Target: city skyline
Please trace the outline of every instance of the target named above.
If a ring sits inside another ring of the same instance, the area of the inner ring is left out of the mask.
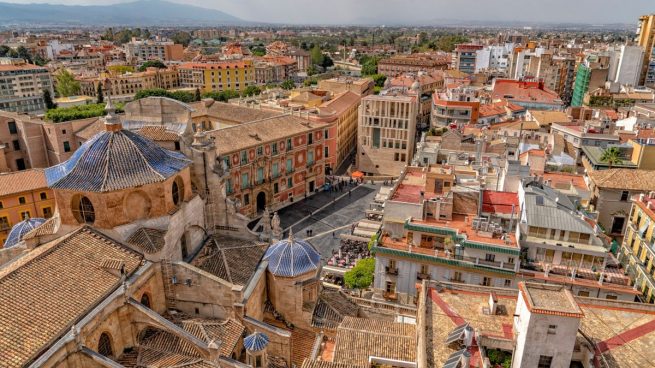
[[[430,25],[440,21],[459,22],[520,23],[583,24],[631,24],[639,14],[651,13],[652,7],[647,0],[634,0],[617,7],[610,0],[582,0],[574,2],[555,0],[547,2],[507,0],[482,1],[473,0],[474,6],[451,0],[428,1],[424,0],[361,0],[354,3],[347,0],[333,0],[331,6],[326,8],[322,3],[302,2],[295,0],[278,0],[274,1],[262,0],[190,0],[186,1],[170,0],[174,2],[219,10],[244,20],[253,22],[291,24],[331,24]],[[44,2],[50,4],[77,5],[103,5],[129,2],[133,0],[51,0]],[[26,4],[35,3],[35,0],[9,0],[4,2]],[[565,6],[569,11],[563,13],[558,10]],[[321,18],[316,18],[315,14],[320,14]]]

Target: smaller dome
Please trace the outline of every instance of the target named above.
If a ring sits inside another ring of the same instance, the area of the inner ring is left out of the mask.
[[[269,261],[268,269],[273,275],[285,277],[294,277],[318,269],[320,262],[320,255],[316,249],[306,241],[299,239],[295,239],[290,230],[289,238],[278,242],[270,246],[266,252],[263,259]]]
[[[43,218],[29,218],[14,225],[10,231],[6,240],[4,244],[4,248],[13,247],[21,241],[25,235],[47,221]]]
[[[250,351],[256,352],[264,350],[267,346],[269,342],[268,336],[260,332],[256,332],[244,338],[244,348]]]

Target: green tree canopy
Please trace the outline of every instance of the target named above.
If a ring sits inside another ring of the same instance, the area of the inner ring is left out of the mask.
[[[182,44],[184,47],[188,46],[192,39],[191,35],[187,32],[182,31],[175,33],[171,38],[172,41],[177,44]]]
[[[324,56],[322,52],[320,46],[316,45],[311,49],[310,54],[312,63],[316,65],[322,65],[324,58]]]
[[[353,289],[364,289],[370,286],[373,281],[373,277],[375,269],[375,259],[373,258],[360,259],[353,268],[345,273],[344,277],[344,281],[347,287]]]
[[[43,97],[45,105],[47,109],[53,109],[57,107],[58,106],[54,103],[50,90],[46,89],[44,90],[43,91]]]
[[[280,87],[283,89],[287,90],[291,90],[295,88],[295,84],[293,80],[289,79],[286,80],[280,84]]]
[[[622,159],[620,150],[616,147],[610,147],[606,149],[605,149],[602,154],[600,160],[607,163],[609,168],[611,169],[613,165],[619,164],[623,161]]]
[[[87,105],[83,105],[64,108],[59,108],[49,109],[46,113],[45,117],[46,119],[55,123],[66,121],[96,117],[105,115],[105,104],[89,104]],[[117,112],[122,112],[123,104],[120,103],[116,105]]]
[[[245,97],[253,96],[261,94],[261,89],[257,86],[252,85],[247,87],[246,88],[242,93],[242,96],[247,96]]]
[[[156,96],[157,97],[166,97],[170,98],[186,103],[190,103],[195,101],[195,94],[191,92],[183,91],[168,91],[164,89],[158,88],[148,89],[141,90],[137,92],[134,99],[137,100],[143,98]]]
[[[210,98],[216,100],[216,101],[227,102],[231,99],[236,98],[240,96],[238,92],[234,90],[226,90],[224,91],[219,91],[221,92],[215,91],[207,92],[202,94],[203,99],[204,98]]]
[[[147,68],[152,67],[158,68],[161,69],[166,69],[167,67],[162,61],[158,60],[151,60],[143,63],[138,69],[141,72],[146,71]]]
[[[384,75],[380,74],[373,74],[369,76],[373,79],[374,83],[375,81],[375,86],[379,87],[383,87],[385,82],[387,79],[388,78]]]
[[[57,94],[61,97],[65,97],[77,95],[80,93],[80,83],[75,78],[73,74],[66,69],[60,69],[55,75],[55,82],[56,90]]]
[[[96,93],[97,103],[100,104],[104,103],[104,97],[102,83],[98,83],[96,90]]]

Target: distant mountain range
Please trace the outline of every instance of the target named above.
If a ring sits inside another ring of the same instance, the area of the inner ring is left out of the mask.
[[[17,4],[0,2],[0,25],[39,25],[44,26],[53,25],[107,26],[112,25],[146,26],[151,25],[174,25],[178,26],[201,25],[243,24],[247,22],[218,10],[210,9],[158,0],[136,0],[138,1],[108,5],[71,6],[67,5],[43,4]]]

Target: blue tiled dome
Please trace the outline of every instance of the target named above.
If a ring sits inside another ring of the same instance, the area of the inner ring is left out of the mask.
[[[253,352],[261,351],[265,349],[269,342],[268,336],[260,332],[256,332],[244,338],[244,348],[250,351],[255,351]]]
[[[192,163],[183,154],[163,149],[155,143],[137,134],[130,131],[120,129],[115,131],[105,131],[98,134],[78,148],[69,160],[45,170],[48,186],[57,189],[64,189],[93,192],[104,192],[124,189],[162,181],[174,175]]]
[[[293,277],[318,269],[320,262],[320,255],[313,246],[304,240],[296,239],[290,234],[289,238],[271,245],[264,256],[264,260],[268,260],[268,270],[276,276]]]
[[[46,221],[46,219],[40,218],[29,218],[18,223],[12,227],[4,244],[4,248],[12,247],[19,243],[22,239],[24,235],[41,225]]]

